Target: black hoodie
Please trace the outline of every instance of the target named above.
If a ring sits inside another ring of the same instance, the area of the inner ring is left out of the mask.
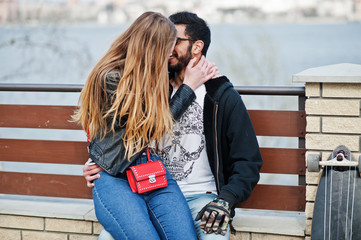
[[[226,77],[224,76],[214,79],[212,79],[205,83],[207,93],[204,102],[204,127],[208,158],[210,166],[215,177],[219,197],[228,202],[233,210],[238,203],[247,200],[255,186],[259,180],[259,174],[262,163],[262,159],[256,135],[247,110],[243,102],[241,97]]]

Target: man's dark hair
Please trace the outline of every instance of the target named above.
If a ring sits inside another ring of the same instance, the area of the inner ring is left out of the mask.
[[[169,18],[174,24],[186,25],[185,32],[185,34],[189,36],[192,39],[197,40],[201,40],[204,42],[204,46],[202,52],[203,55],[206,55],[209,46],[211,41],[211,35],[210,30],[207,24],[203,19],[199,18],[196,14],[184,11],[183,12],[179,12],[171,15]]]

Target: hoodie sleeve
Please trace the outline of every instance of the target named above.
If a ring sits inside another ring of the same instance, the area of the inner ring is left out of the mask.
[[[232,91],[223,105],[224,107],[224,117],[222,125],[222,139],[221,143],[222,149],[223,171],[225,182],[220,191],[219,197],[229,202],[233,209],[239,202],[247,200],[260,178],[260,169],[262,165],[262,159],[256,135],[247,110],[242,100],[242,99],[236,91]]]

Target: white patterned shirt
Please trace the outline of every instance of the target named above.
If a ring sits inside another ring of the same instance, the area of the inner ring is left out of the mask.
[[[170,142],[167,136],[163,144],[162,154],[164,163],[167,168],[180,187],[184,195],[196,194],[210,192],[217,193],[214,177],[211,171],[208,160],[206,149],[206,145],[203,124],[203,111],[204,99],[206,92],[205,86],[203,85],[195,90],[196,98],[178,121],[174,123],[173,130],[173,135]],[[177,91],[174,88],[173,94]]]

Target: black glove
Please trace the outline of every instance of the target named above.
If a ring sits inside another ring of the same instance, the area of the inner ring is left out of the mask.
[[[211,202],[206,205],[197,215],[195,220],[197,221],[201,219],[200,227],[204,233],[214,233],[218,234],[225,235],[227,231],[228,225],[231,220],[229,203],[222,199],[216,198]]]

